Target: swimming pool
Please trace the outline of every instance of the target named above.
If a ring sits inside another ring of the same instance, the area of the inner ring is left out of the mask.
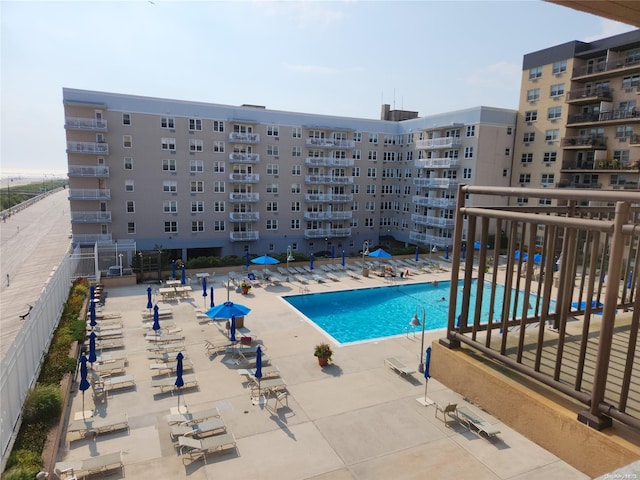
[[[293,295],[281,297],[309,320],[339,343],[347,343],[370,340],[413,332],[413,327],[408,327],[418,305],[424,306],[427,316],[425,331],[446,328],[448,312],[450,281],[441,281],[436,285],[429,283],[423,283],[369,288],[313,294]],[[496,285],[496,304],[494,308],[494,321],[500,318],[504,289],[503,285]],[[485,283],[481,318],[488,319],[489,301],[491,287],[489,283]],[[475,302],[475,283],[473,284],[469,317],[473,317]],[[524,294],[519,292],[517,311],[521,312],[523,303]],[[458,313],[461,308],[462,293],[459,287],[457,299]],[[530,295],[528,304],[532,307],[536,304],[537,295]],[[515,303],[515,290],[512,290],[511,306]],[[422,309],[418,310],[418,316],[422,322]],[[555,305],[552,300],[550,310],[554,310]],[[531,307],[528,314],[533,315],[534,311]],[[462,279],[458,282],[462,287]]]

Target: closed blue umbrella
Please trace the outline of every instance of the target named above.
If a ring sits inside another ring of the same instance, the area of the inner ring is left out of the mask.
[[[256,353],[256,367],[254,376],[258,381],[258,387],[259,385],[258,394],[258,401],[259,403],[261,393],[260,392],[260,386],[262,375],[263,377],[262,370],[262,350],[260,346],[258,346]]]
[[[90,388],[90,384],[87,377],[88,377],[87,365],[87,358],[83,354],[80,358],[80,379],[79,390],[82,391],[83,404],[82,408],[83,414],[83,419],[84,417],[85,406],[84,399],[84,392]]]
[[[148,309],[152,309],[153,308],[152,297],[152,289],[153,288],[149,287],[147,289],[147,304],[146,308]]]
[[[181,267],[181,284],[184,285],[186,284],[186,266],[183,264]]]
[[[230,332],[230,341],[232,342],[236,342],[236,336],[235,338],[236,328],[236,320],[235,315],[231,315]]]
[[[425,382],[425,395],[424,400],[425,404],[431,403],[427,400],[427,391],[428,381],[430,377],[430,371],[429,373],[430,367],[431,351],[431,347],[430,346],[426,349],[425,364],[424,372]]]
[[[345,257],[345,252],[343,249],[342,253],[342,257],[341,264],[344,268],[346,264]]]
[[[215,306],[214,301],[214,288],[212,287],[210,287],[210,307],[214,307]]]
[[[448,244],[445,248],[445,259],[449,259],[449,247]]]
[[[156,304],[153,308],[153,324],[152,329],[155,331],[156,335],[156,341],[158,332],[161,328],[159,322],[159,308]]]
[[[88,361],[92,364],[97,360],[96,351],[96,336],[95,332],[91,332],[89,336],[89,352]]]
[[[183,360],[184,356],[180,351],[176,357],[177,364],[176,365],[176,376],[175,385],[178,389],[178,413],[180,410],[180,389],[184,386],[183,373]]]
[[[463,244],[461,248],[461,259],[464,260],[466,256],[466,244]]]
[[[415,261],[418,262],[419,260],[419,248],[420,247],[416,246],[415,253]]]
[[[244,316],[249,313],[251,309],[247,307],[240,304],[236,304],[228,301],[211,308],[204,313],[211,318],[224,318],[229,319],[233,316]]]
[[[313,263],[314,265],[314,255],[312,252],[310,255],[310,270],[313,270],[314,268]]]
[[[251,263],[263,265],[269,265],[277,264],[281,263],[275,258],[271,257],[267,255],[262,255],[264,256],[261,256],[251,260]],[[247,266],[249,265],[247,262]]]
[[[203,292],[202,294],[204,302],[204,308],[206,308],[207,287],[207,282],[206,277],[203,277],[202,282],[203,288]]]
[[[93,298],[90,303],[90,326],[94,328],[97,324],[96,313],[95,301],[94,303]]]
[[[172,279],[176,279],[176,264],[175,260],[172,260],[171,264],[172,268]]]
[[[90,298],[93,299],[95,295],[95,288],[94,286],[90,286]]]

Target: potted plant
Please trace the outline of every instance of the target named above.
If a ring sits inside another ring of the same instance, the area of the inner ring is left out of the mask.
[[[251,289],[251,284],[249,283],[245,280],[243,280],[240,286],[241,291],[243,295],[244,295],[248,294]]]
[[[319,366],[325,366],[331,360],[333,352],[330,345],[326,343],[321,343],[316,345],[314,351],[314,355],[318,358]]]

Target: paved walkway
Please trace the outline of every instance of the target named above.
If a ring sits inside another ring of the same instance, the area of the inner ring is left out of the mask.
[[[416,369],[420,353],[420,336],[402,336],[335,348],[334,363],[321,369],[312,353],[314,345],[327,338],[279,297],[283,294],[299,293],[299,283],[254,288],[248,297],[231,291],[230,299],[253,309],[244,321],[249,333],[258,337],[273,365],[277,366],[290,394],[288,405],[275,413],[251,401],[249,390],[233,365],[232,355],[207,356],[203,339],[218,340],[225,338],[225,323],[199,324],[194,310],[205,306],[197,285],[189,298],[159,305],[172,308],[172,322],[186,335],[184,352],[192,362],[199,385],[177,396],[155,392],[151,385],[152,378],[140,314],[146,305],[146,285],[110,288],[105,313],[120,313],[124,326],[124,352],[127,356],[126,375],[134,375],[135,387],[111,393],[105,402],[94,405],[90,389],[84,397],[74,389],[69,418],[81,415],[81,410],[95,410],[96,415],[107,418],[127,413],[130,430],[83,439],[67,435],[57,460],[71,462],[122,450],[126,478],[189,478],[194,480],[214,478],[343,479],[519,479],[585,479],[589,478],[489,415],[482,414],[502,432],[492,440],[476,436],[454,421],[447,426],[434,416],[434,406],[423,407],[416,399],[424,397],[424,380],[419,373],[403,378],[384,366],[385,358],[394,357]],[[206,464],[201,460],[191,461],[178,455],[172,444],[166,417],[179,403],[193,410],[217,406],[227,428],[237,439],[237,448],[225,453],[209,453]],[[310,293],[383,284],[380,278],[356,279],[343,278],[340,282],[310,284]],[[428,385],[428,397],[440,403],[469,403],[434,379]],[[213,277],[216,300],[223,300],[227,295],[219,277]],[[412,277],[407,281],[428,281],[447,277],[424,274]],[[425,342],[437,340],[442,333],[428,333]],[[119,471],[108,478],[121,478]],[[482,407],[470,404],[479,413]]]
[[[51,272],[60,262],[69,249],[70,219],[68,196],[68,190],[64,189],[50,195],[27,208],[16,213],[0,224],[0,357],[4,355],[22,326],[22,322],[19,317],[27,312],[30,304],[37,300]]]

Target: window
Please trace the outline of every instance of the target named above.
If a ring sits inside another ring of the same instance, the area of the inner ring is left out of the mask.
[[[215,181],[214,184],[214,193],[224,193],[225,191],[225,185],[224,181]]]
[[[540,65],[539,67],[535,67],[530,69],[529,72],[529,80],[534,80],[539,78],[542,77],[542,68]]]
[[[529,111],[526,111],[525,114],[525,121],[528,122],[532,122],[537,120],[537,110],[533,110]]]
[[[549,120],[553,120],[561,118],[562,114],[562,107],[560,106],[555,106],[557,107],[552,107],[548,109],[548,113],[547,117]]]
[[[191,231],[194,232],[204,232],[204,221],[202,220],[196,220],[191,222]]]
[[[353,138],[354,142],[361,142],[362,140],[362,133],[360,132],[353,132]]]
[[[202,140],[194,139],[189,139],[189,151],[192,152],[202,152],[203,150],[203,142]]]
[[[277,230],[278,228],[278,220],[276,219],[267,219],[266,222],[266,230]]]
[[[216,153],[224,153],[225,151],[225,142],[223,141],[214,141],[213,146],[213,152]]]
[[[298,219],[292,219],[291,222],[291,227],[289,227],[293,230],[299,230],[300,228],[300,220]]]
[[[567,62],[568,61],[564,60],[563,61],[555,62],[553,65],[553,69],[552,71],[554,75],[558,75],[565,72],[567,69]]]
[[[126,202],[126,212],[129,213],[135,213],[135,201],[131,200]]]
[[[269,175],[278,175],[279,173],[279,165],[277,164],[267,164],[267,168],[266,173]]]
[[[278,202],[276,202],[270,201],[266,203],[266,211],[269,212],[278,212]]]
[[[279,128],[278,126],[268,125],[267,128],[267,136],[278,137],[279,137]]]
[[[295,183],[291,185],[291,193],[294,194],[300,194],[301,192],[301,184],[300,184]]]
[[[545,140],[549,142],[558,140],[559,136],[559,129],[549,129],[551,130],[546,130],[545,135]]]
[[[543,162],[546,163],[556,162],[557,156],[557,152],[545,152],[543,156]]]
[[[533,153],[523,153],[521,156],[521,163],[525,164],[532,163],[533,159]]]
[[[541,184],[544,185],[552,185],[555,181],[555,175],[552,173],[543,173],[541,176]]]
[[[222,121],[214,120],[213,123],[213,132],[223,133],[225,131],[224,126],[224,122]]]
[[[474,150],[473,147],[465,147],[464,152],[464,158],[467,159],[472,159],[473,157]]]
[[[267,145],[267,155],[270,156],[278,156],[279,154],[279,147],[276,145]]]
[[[204,164],[202,160],[190,160],[190,173],[202,173],[204,170]]]
[[[175,129],[175,121],[173,117],[161,117],[161,128]]]
[[[122,116],[122,124],[125,125],[131,125],[131,115],[128,113],[123,113]]]
[[[203,213],[204,211],[204,201],[192,201],[191,204],[191,212],[194,213]]]
[[[526,143],[530,143],[534,141],[535,139],[535,132],[525,132],[523,135],[523,142]]]
[[[292,130],[292,138],[302,138],[302,131],[301,127],[293,127]]]
[[[298,176],[302,175],[301,174],[301,166],[299,165],[292,165],[291,170],[291,175]]]
[[[353,167],[352,170],[352,176],[356,177],[360,177],[360,167]]]
[[[512,135],[513,131],[513,128],[511,127],[507,127],[507,135]]]
[[[175,181],[163,181],[163,192],[170,193],[176,193],[177,191],[177,182]]]
[[[466,127],[466,137],[474,137],[475,135],[475,125],[470,125]]]
[[[163,159],[162,162],[162,170],[165,171],[172,171],[172,172],[176,171],[176,160],[174,159]]]
[[[467,179],[467,180],[472,178],[472,169],[470,168],[464,168],[463,171],[463,179]]]
[[[375,202],[373,201],[367,201],[365,204],[365,210],[368,211],[375,211]]]
[[[370,150],[368,153],[368,160],[371,161],[376,161],[377,159],[377,151],[374,150]]]
[[[520,174],[519,177],[519,183],[521,184],[525,184],[530,183],[531,175],[527,173],[528,174]]]
[[[558,97],[563,96],[565,92],[565,88],[563,83],[559,84],[551,85],[550,90],[550,96],[553,97]]]
[[[507,178],[510,176],[510,172],[509,169],[503,169],[502,176],[506,178]]]
[[[190,192],[193,193],[203,193],[204,191],[204,182],[202,181],[191,181],[190,184]]]
[[[376,133],[370,133],[368,137],[369,144],[370,143],[378,144],[378,134]]]
[[[125,180],[125,191],[128,192],[134,192],[134,180]]]
[[[214,212],[225,212],[226,205],[224,201],[215,201],[214,204]]]
[[[369,194],[375,194],[376,192],[376,185],[374,184],[370,184],[366,185],[366,193]]]
[[[354,149],[352,153],[352,158],[355,160],[360,160],[361,158],[361,150],[357,149]]]
[[[640,75],[635,75],[631,76],[627,76],[622,79],[622,88],[626,90],[633,89],[631,88],[636,87],[640,85]]]
[[[374,225],[374,219],[369,217],[367,218],[365,218],[365,227],[373,227]]]
[[[189,125],[189,131],[202,131],[202,121],[203,120],[199,119],[190,118],[188,121]]]
[[[225,226],[225,221],[223,220],[216,220],[214,221],[213,230],[216,231],[225,231],[226,227]]]
[[[132,148],[132,136],[130,135],[123,135],[123,147],[126,148]]]
[[[528,102],[532,102],[537,101],[540,97],[540,90],[541,89],[537,88],[535,89],[531,89],[527,91],[527,100]]]
[[[173,200],[165,200],[167,201],[163,201],[163,212],[166,213],[177,213],[178,209],[177,205],[177,201]]]
[[[301,209],[301,203],[298,201],[295,201],[291,202],[291,211],[295,212],[299,212]]]
[[[161,149],[164,150],[176,150],[176,142],[175,138],[162,137],[161,142]]]
[[[518,197],[516,201],[519,205],[526,204],[528,203],[529,199],[526,197]]]
[[[292,146],[292,151],[291,156],[294,157],[301,157],[301,148],[296,146],[294,146],[293,148]]]
[[[177,233],[178,231],[177,221],[165,221],[164,224],[164,232],[167,233]]]
[[[124,157],[124,169],[127,170],[132,170],[133,168],[133,161],[132,157]]]
[[[224,173],[225,171],[225,162],[221,161],[216,161],[215,160],[213,169],[214,173]]]
[[[615,137],[619,139],[623,139],[631,137],[633,133],[633,128],[629,125],[620,125],[622,126],[617,126],[616,129]]]
[[[135,222],[127,222],[127,233],[130,234],[135,234],[136,232],[136,226]]]
[[[377,170],[375,167],[371,167],[367,169],[367,177],[371,178],[375,178],[377,175]]]
[[[278,193],[279,185],[276,183],[271,183],[266,185],[266,192],[269,193],[276,194]]]

